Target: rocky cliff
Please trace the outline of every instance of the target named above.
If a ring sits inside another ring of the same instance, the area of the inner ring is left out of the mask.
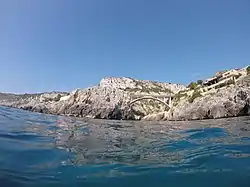
[[[179,84],[165,83],[147,80],[138,80],[131,78],[123,77],[119,78],[115,77],[108,77],[101,80],[99,86],[102,87],[109,87],[117,89],[119,89],[138,90],[139,92],[152,93],[160,93],[164,94],[165,92],[169,92],[176,93],[187,88],[183,85]]]
[[[174,100],[174,105],[169,112],[162,112],[155,114],[151,114],[144,117],[144,119],[151,120],[191,120],[210,119],[214,119],[230,117],[242,116],[246,116],[250,115],[250,75],[246,75],[248,76],[239,77],[239,79],[234,82],[230,82],[227,84],[222,84],[214,88],[209,91],[204,90],[204,88],[187,89],[176,94]]]
[[[187,88],[181,84],[162,83],[151,81],[145,81],[122,77],[120,78],[110,77],[102,79],[99,85],[85,89],[79,89],[75,90],[71,93],[49,93],[23,98],[23,94],[22,96],[15,95],[16,100],[0,100],[0,104],[17,108],[38,112],[62,115],[81,117],[85,117],[105,119],[138,119],[153,112],[154,113],[160,112],[164,106],[160,102],[145,101],[137,102],[133,108],[129,108],[129,104],[133,98],[132,95],[143,94],[151,94],[155,95],[174,94]]]
[[[56,92],[31,95],[27,94],[23,95],[5,94],[0,94],[0,104],[3,105],[37,112],[61,115],[106,119],[124,119],[131,120],[135,119],[156,120],[192,120],[230,117],[246,115],[250,115],[250,76],[245,73],[244,76],[237,76],[237,80],[229,81],[209,89],[201,85],[188,87],[179,84],[163,83],[152,81],[145,81],[122,77],[120,78],[110,77],[102,79],[98,85],[90,88],[82,89],[77,89],[70,93],[60,93]],[[153,95],[157,96],[172,95],[173,99],[172,105],[170,111],[165,111],[165,106],[160,102],[153,100],[142,100],[137,102],[130,108],[129,103],[134,99],[133,95]]]
[[[180,102],[173,108],[169,114],[168,119],[171,120],[187,120],[208,119],[214,119],[228,117],[234,117],[239,116],[250,115],[250,91],[249,87],[245,86],[242,87],[238,85],[232,85],[228,87],[207,95],[198,97],[191,104],[188,100],[184,100]]]

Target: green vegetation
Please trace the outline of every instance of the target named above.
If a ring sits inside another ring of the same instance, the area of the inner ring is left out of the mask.
[[[123,90],[125,91],[134,92],[141,91],[141,89],[137,88],[128,88],[128,87]]]
[[[148,87],[142,87],[141,89],[139,88],[125,88],[125,91],[134,92],[138,92],[136,91],[149,93],[151,92],[158,93],[163,92],[168,93],[172,93],[172,91],[168,89],[161,88],[155,87],[150,88]]]
[[[158,93],[164,92],[162,93],[172,93],[170,94],[174,93],[169,89],[165,88],[158,84],[153,82],[153,86],[149,87],[142,82],[135,80],[134,79],[136,87],[137,88],[125,88],[125,91],[134,92],[138,92],[136,91],[149,93],[151,92]]]
[[[249,65],[246,69],[247,71],[247,75],[250,75],[250,67]]]
[[[193,90],[193,89],[197,88],[198,84],[194,82],[191,82],[187,87]]]
[[[170,93],[174,93],[169,89],[167,89],[155,84],[155,87],[153,87],[148,89],[152,92],[159,92],[157,93],[161,92]]]
[[[188,101],[191,103],[197,98],[202,96],[200,92],[201,91],[194,91],[192,95],[189,99]]]
[[[134,80],[135,84],[135,86],[139,86],[143,87],[145,85],[140,81]]]
[[[201,80],[197,80],[197,84],[200,85],[204,84],[203,83],[203,81]]]
[[[179,102],[182,97],[187,97],[187,93],[183,92],[178,92],[180,93],[175,94],[173,100],[174,104],[175,103]]]

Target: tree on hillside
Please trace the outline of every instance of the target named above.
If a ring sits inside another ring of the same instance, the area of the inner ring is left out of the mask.
[[[204,84],[203,83],[203,81],[201,80],[197,80],[197,84],[200,85]]]
[[[250,67],[249,65],[246,69],[247,71],[247,75],[250,75]]]
[[[194,89],[198,86],[197,83],[193,82],[191,82],[188,86],[188,88],[193,89]]]

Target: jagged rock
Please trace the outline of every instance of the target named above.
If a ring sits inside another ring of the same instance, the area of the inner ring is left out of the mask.
[[[235,86],[220,91],[213,95],[208,95],[195,99],[193,103],[190,103],[186,100],[180,103],[173,108],[173,116],[168,117],[168,120],[186,120],[207,119],[212,118],[214,119],[227,117],[231,117],[245,115],[249,115],[250,105],[249,106],[250,96],[250,90],[248,87],[242,88]],[[232,98],[234,98],[233,100],[232,102]]]
[[[162,112],[155,114],[151,114],[146,116],[141,119],[145,120],[152,121],[157,121],[165,119],[166,114],[167,116],[166,112]]]
[[[69,116],[84,117],[107,119],[118,119],[116,120],[125,119],[139,119],[153,111],[157,111],[157,107],[161,112],[161,104],[154,104],[155,106],[148,105],[142,101],[137,103],[143,107],[134,107],[133,110],[128,107],[128,103],[132,100],[131,94],[137,93],[146,94],[157,94],[157,95],[169,93],[173,93],[185,89],[185,86],[176,84],[153,82],[155,81],[144,81],[128,78],[116,78],[113,77],[101,79],[100,85],[85,89],[77,89],[69,94],[55,93],[48,93],[39,95],[35,97],[28,97],[25,99],[20,99],[14,102],[1,102],[5,105],[20,108],[37,112],[65,115]]]
[[[55,101],[55,102],[59,101],[62,96],[60,93],[45,93],[47,94],[42,94],[40,97],[40,102],[44,102]]]
[[[108,78],[102,79],[99,85],[85,89],[77,89],[70,93],[52,93],[29,95],[30,94],[16,95],[0,94],[0,104],[3,105],[38,112],[53,114],[81,117],[97,118],[104,119],[115,119],[119,120],[123,119],[134,120],[140,119],[149,120],[197,120],[202,119],[230,117],[246,115],[250,115],[250,99],[249,76],[246,76],[246,80],[242,78],[237,84],[225,87],[219,90],[217,89],[204,95],[200,95],[190,101],[193,91],[186,95],[184,99],[180,99],[168,112],[164,111],[164,106],[156,101],[139,101],[130,108],[129,104],[132,99],[131,95],[140,93],[141,94],[158,94],[175,93],[186,89],[185,86],[167,83],[159,83],[151,81],[144,81],[128,78]]]
[[[101,86],[99,87],[107,87],[123,89],[141,89],[141,90],[145,89],[145,91],[158,92],[165,92],[168,90],[174,93],[176,93],[182,90],[186,89],[186,87],[180,84],[164,83],[154,81],[146,80],[138,80],[130,78],[124,77],[119,78],[113,77],[109,77],[102,79],[99,85]]]

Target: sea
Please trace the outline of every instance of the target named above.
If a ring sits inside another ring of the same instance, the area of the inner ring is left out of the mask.
[[[172,122],[142,121],[120,121],[98,120],[83,118],[76,118],[35,113],[6,107],[0,107],[0,187],[89,187],[183,187],[250,187],[250,117],[242,117],[212,120]]]

